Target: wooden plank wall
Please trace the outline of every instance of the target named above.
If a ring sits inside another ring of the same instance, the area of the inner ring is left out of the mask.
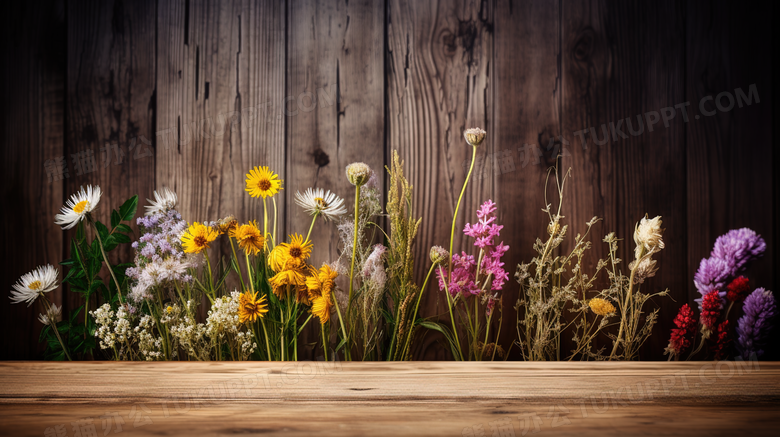
[[[262,205],[243,193],[243,176],[252,165],[268,165],[282,173],[286,186],[280,199],[277,237],[308,230],[309,218],[293,205],[294,192],[312,186],[328,188],[349,199],[351,192],[342,172],[349,162],[363,161],[380,171],[395,148],[406,162],[406,172],[415,188],[414,210],[424,218],[415,251],[418,278],[425,273],[429,247],[448,244],[449,224],[470,157],[462,138],[463,129],[477,125],[489,131],[457,225],[474,220],[474,209],[488,197],[498,202],[510,275],[519,261],[530,261],[534,239],[545,234],[543,183],[556,151],[563,153],[562,168],[573,168],[563,211],[573,237],[593,215],[605,219],[595,227],[589,269],[606,253],[600,237],[614,230],[629,250],[634,225],[645,213],[663,216],[667,243],[653,288],[669,287],[674,300],[660,300],[660,321],[642,359],[660,359],[677,306],[697,297],[691,278],[717,236],[734,227],[750,226],[766,238],[770,250],[749,272],[755,283],[777,290],[778,176],[772,165],[771,5],[762,2],[648,1],[415,1],[407,0],[207,1],[185,0],[73,2],[38,0],[11,6],[5,15],[2,85],[3,244],[0,275],[7,286],[38,264],[59,262],[69,237],[53,224],[53,217],[66,198],[82,184],[97,183],[106,191],[104,214],[132,193],[148,198],[155,187],[169,186],[179,193],[182,214],[190,221],[212,220],[232,214],[242,220],[262,217]],[[37,312],[0,298],[1,359],[39,359]],[[662,120],[639,135],[613,134],[609,123],[624,119],[688,102],[686,123],[678,107],[667,128]],[[754,84],[759,97],[750,105],[698,118],[701,99],[740,88],[746,93]],[[316,225],[314,265],[335,259],[338,239],[333,225]],[[502,343],[506,348],[514,337],[517,288],[511,280],[503,297]],[[428,333],[414,353],[418,359],[449,359],[440,337]],[[421,314],[434,317],[446,311],[437,292],[425,296]],[[77,301],[58,289],[54,299],[72,310]],[[68,168],[67,176],[50,172],[61,158]]]

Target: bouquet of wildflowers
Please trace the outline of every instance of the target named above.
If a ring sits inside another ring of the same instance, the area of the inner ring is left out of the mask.
[[[576,235],[573,248],[570,252],[559,255],[554,254],[566,238],[568,226],[562,224],[562,209],[565,185],[569,172],[559,178],[557,168],[553,168],[559,200],[557,210],[552,210],[549,203],[543,210],[549,217],[546,242],[538,238],[534,248],[538,255],[529,262],[518,265],[515,277],[520,285],[520,295],[516,304],[518,333],[517,344],[525,360],[561,360],[562,356],[569,360],[629,360],[636,359],[639,349],[650,336],[657,319],[657,309],[646,312],[645,304],[654,297],[668,295],[668,290],[651,293],[642,293],[639,288],[646,280],[654,276],[658,268],[653,256],[664,248],[661,217],[644,218],[637,223],[634,235],[634,258],[628,265],[629,275],[622,273],[622,262],[618,255],[618,239],[613,232],[608,234],[602,239],[608,246],[609,258],[598,260],[594,273],[588,274],[583,269],[584,256],[593,245],[588,239],[592,226],[601,220],[595,216],[587,223],[585,233]],[[568,351],[561,351],[561,334],[570,330],[575,349]],[[612,340],[612,348],[608,354],[606,347],[596,348],[600,336]],[[598,278],[606,271],[609,287],[597,291]],[[574,316],[567,322],[564,316],[566,309]]]
[[[677,360],[687,353],[687,359],[710,357],[716,360],[723,360],[733,357],[748,359],[758,358],[764,355],[777,313],[777,307],[773,293],[763,288],[757,288],[751,291],[750,280],[743,274],[751,262],[763,256],[766,246],[764,239],[751,229],[743,228],[730,231],[717,239],[709,257],[702,259],[698,270],[694,277],[694,284],[702,297],[696,300],[700,314],[699,318],[686,303],[680,310],[675,320],[675,328],[672,329],[669,344],[665,351],[671,359]],[[735,305],[742,304],[742,316],[736,321],[729,318]]]

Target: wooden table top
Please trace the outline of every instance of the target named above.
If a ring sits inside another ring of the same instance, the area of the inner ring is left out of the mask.
[[[598,435],[776,435],[780,420],[780,363],[758,362],[529,363],[377,362],[356,363],[308,362],[289,363],[93,362],[65,363],[39,362],[1,362],[0,367],[0,435],[29,436],[172,435],[202,436],[283,434],[292,436],[411,435],[475,436],[521,436],[543,432],[544,436],[561,434]]]

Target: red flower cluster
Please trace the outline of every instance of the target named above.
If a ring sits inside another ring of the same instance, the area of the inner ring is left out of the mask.
[[[743,302],[750,292],[749,282],[748,278],[743,276],[739,276],[732,281],[727,287],[727,299],[731,302]]]
[[[711,332],[714,331],[722,308],[722,302],[718,290],[714,290],[707,293],[702,300],[702,308],[701,317],[702,331],[704,338],[708,338]]]
[[[729,333],[729,321],[725,320],[718,325],[717,334],[717,343],[711,348],[715,354],[714,359],[720,361],[728,358],[730,348],[731,340]]]
[[[691,345],[691,336],[696,331],[697,321],[695,315],[687,303],[681,307],[679,312],[674,320],[674,324],[678,327],[672,329],[670,341],[666,351],[674,355],[679,355],[685,352]]]

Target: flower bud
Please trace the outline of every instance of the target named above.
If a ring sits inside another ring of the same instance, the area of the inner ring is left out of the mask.
[[[464,131],[464,137],[467,143],[474,147],[478,147],[484,140],[486,136],[486,132],[480,128],[471,128]]]
[[[439,246],[432,246],[430,252],[430,256],[431,262],[435,265],[447,261],[449,257],[449,254],[447,250]]]
[[[365,185],[369,180],[371,176],[372,172],[370,168],[367,164],[360,162],[356,163],[352,163],[346,167],[346,173],[348,181],[352,184],[359,187]]]

